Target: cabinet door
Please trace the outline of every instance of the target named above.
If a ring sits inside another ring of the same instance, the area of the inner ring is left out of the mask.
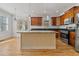
[[[77,13],[79,13],[79,6],[75,6],[74,8],[75,12],[74,10],[75,15]]]
[[[64,25],[64,15],[63,15],[61,16],[60,17],[60,25]]]
[[[52,25],[56,25],[56,17],[52,17]]]
[[[75,45],[75,32],[70,32],[70,45],[74,47]]]
[[[60,17],[57,17],[56,21],[56,25],[60,25]]]
[[[42,25],[42,17],[31,17],[31,25],[40,26]]]

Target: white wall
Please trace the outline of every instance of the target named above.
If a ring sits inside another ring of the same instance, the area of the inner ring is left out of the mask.
[[[8,17],[9,21],[9,30],[8,31],[0,32],[0,40],[5,39],[12,36],[13,34],[13,24],[12,19],[12,15],[5,11],[1,9],[0,10],[0,16],[4,16]]]
[[[13,36],[16,36],[16,21],[15,20],[11,21],[13,22],[13,34],[12,32]]]

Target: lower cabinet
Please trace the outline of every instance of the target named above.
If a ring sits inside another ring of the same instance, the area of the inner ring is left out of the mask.
[[[58,31],[56,31],[56,38],[60,38],[60,32]]]
[[[70,32],[70,41],[69,41],[71,46],[75,47],[75,32]]]

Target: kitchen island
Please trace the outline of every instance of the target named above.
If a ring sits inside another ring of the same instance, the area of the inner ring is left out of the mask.
[[[18,43],[18,47],[20,50],[23,49],[56,49],[56,36],[55,38],[56,33],[53,31],[18,31],[17,34],[18,32],[18,37],[17,41]]]

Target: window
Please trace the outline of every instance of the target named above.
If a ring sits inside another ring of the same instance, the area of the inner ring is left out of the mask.
[[[0,32],[7,31],[8,29],[8,18],[3,16],[0,16]]]

